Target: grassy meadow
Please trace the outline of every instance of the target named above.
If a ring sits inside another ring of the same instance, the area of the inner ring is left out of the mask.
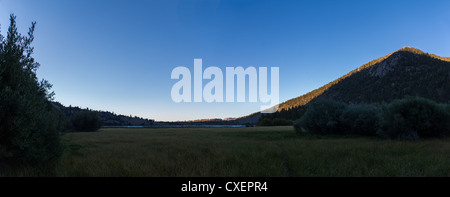
[[[67,133],[63,137],[66,147],[65,153],[59,160],[47,165],[33,168],[13,167],[6,169],[0,170],[0,176],[38,176],[77,177],[81,176],[120,177],[124,176],[169,177],[187,176],[204,177],[251,177],[333,176],[450,176],[450,139],[437,139],[414,141],[403,141],[385,140],[378,138],[351,136],[328,136],[296,135],[292,126],[284,127],[217,128],[120,128],[102,129],[97,132]]]

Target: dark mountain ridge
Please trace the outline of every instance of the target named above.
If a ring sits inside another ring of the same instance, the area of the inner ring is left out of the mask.
[[[373,60],[337,79],[321,87],[303,95],[289,100],[279,105],[278,111],[271,117],[285,116],[289,119],[299,118],[294,115],[296,111],[303,109],[311,102],[317,99],[329,99],[351,103],[380,103],[389,102],[396,99],[400,99],[406,96],[416,96],[430,99],[442,103],[450,103],[450,57],[441,57],[433,54],[429,54],[415,48],[409,47],[404,47],[399,50],[380,58]],[[243,119],[250,119],[247,116]],[[258,112],[256,115],[261,116]]]
[[[450,102],[450,58],[446,57],[440,57],[433,54],[425,53],[421,50],[409,47],[403,47],[402,49],[383,57],[376,59],[321,87],[306,94],[287,101],[279,105],[278,112],[305,105],[313,100],[317,98],[324,98],[337,100],[352,103],[363,103],[388,102],[408,95],[413,96],[418,96],[431,99],[440,102]]]

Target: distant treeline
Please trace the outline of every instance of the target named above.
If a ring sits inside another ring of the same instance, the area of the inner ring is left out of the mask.
[[[92,113],[95,113],[97,117],[98,116],[100,120],[102,125],[107,126],[149,126],[153,125],[155,121],[152,119],[147,119],[135,116],[128,116],[115,114],[114,112],[102,111],[93,110],[88,108],[84,109],[83,109],[79,107],[67,106],[69,107],[64,106],[58,102],[52,102],[53,106],[62,112],[69,119],[71,119],[79,113],[88,111]]]
[[[292,125],[295,120],[299,119],[303,116],[307,109],[307,107],[305,106],[301,106],[297,107],[291,108],[288,110],[284,110],[273,113],[262,114],[257,124],[259,126],[281,126]]]

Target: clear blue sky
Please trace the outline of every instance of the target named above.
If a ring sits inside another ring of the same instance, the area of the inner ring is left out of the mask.
[[[203,67],[217,66],[223,69],[227,66],[276,66],[280,67],[280,102],[302,95],[319,87],[374,59],[385,55],[406,46],[416,47],[424,51],[442,56],[450,56],[450,1],[379,0],[375,1],[322,1],[318,0],[304,1],[249,0],[199,1],[194,0],[184,1],[161,0],[157,1],[71,0],[0,0],[0,19],[2,34],[6,33],[9,15],[13,13],[17,16],[19,28],[24,35],[32,20],[36,21],[35,58],[41,65],[37,75],[50,81],[56,94],[56,100],[63,104],[112,111],[120,114],[141,116],[158,120],[179,120],[209,118],[239,117],[259,110],[260,103],[174,103],[170,96],[171,87],[177,81],[170,79],[172,69],[179,65],[193,69],[193,58],[203,58]]]

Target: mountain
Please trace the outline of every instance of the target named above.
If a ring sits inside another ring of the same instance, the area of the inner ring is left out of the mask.
[[[319,88],[301,96],[291,99],[279,105],[278,112],[271,116],[275,117],[281,114],[288,114],[281,117],[289,119],[293,119],[295,112],[305,107],[311,102],[317,99],[331,99],[348,103],[380,103],[387,102],[407,96],[416,96],[426,98],[443,103],[450,103],[450,57],[441,57],[433,54],[429,54],[417,49],[410,47],[404,47],[399,50],[385,56],[369,62],[341,77]]]

